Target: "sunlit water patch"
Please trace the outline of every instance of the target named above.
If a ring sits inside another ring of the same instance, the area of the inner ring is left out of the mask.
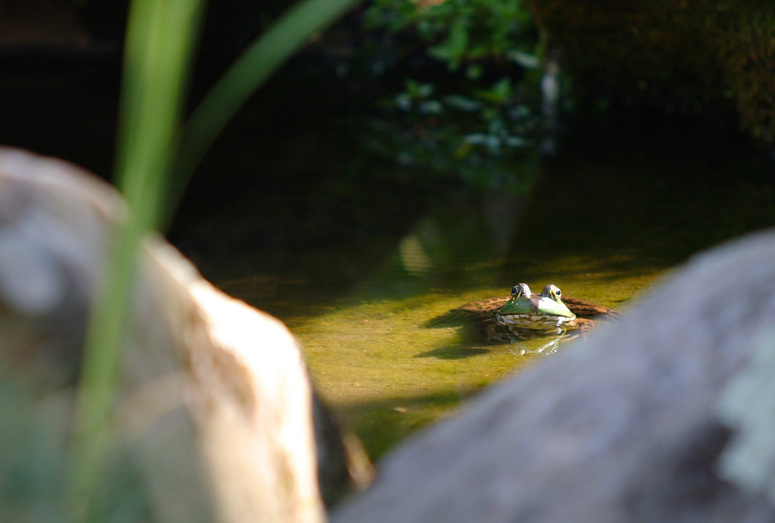
[[[301,342],[313,378],[321,394],[350,429],[362,437],[372,457],[378,455],[416,429],[456,410],[460,403],[482,389],[543,358],[554,349],[544,347],[549,340],[544,338],[505,343],[487,343],[471,318],[440,322],[439,318],[466,302],[507,295],[509,288],[484,286],[456,292],[433,291],[406,298],[363,299],[350,297],[325,306],[298,302],[292,309],[285,305],[285,321]],[[556,272],[554,281],[579,296],[594,296],[605,304],[615,306],[631,295],[633,287],[640,287],[653,277],[613,275],[590,264],[569,264],[563,264],[568,273]],[[249,301],[261,301],[260,293],[264,285],[233,282],[222,286]],[[546,269],[529,269],[525,275],[514,275],[514,282],[524,280],[538,287],[544,283],[529,278],[531,272],[541,272]],[[556,350],[572,350],[572,342],[562,340]],[[607,290],[596,289],[603,281]]]
[[[530,357],[520,356],[511,344],[488,344],[464,326],[427,326],[434,318],[460,303],[461,297],[428,295],[411,299],[373,301],[347,307],[335,308],[317,316],[293,322],[289,325],[302,342],[311,372],[322,394],[346,419],[351,427],[365,439],[373,454],[380,454],[384,448],[414,429],[446,413],[459,402],[531,361]]]
[[[417,428],[457,410],[461,402],[487,386],[552,355],[536,354],[542,340],[513,343],[487,343],[473,324],[433,325],[433,319],[467,302],[508,295],[512,286],[523,281],[537,290],[552,282],[562,289],[563,295],[584,299],[625,312],[634,297],[695,251],[773,222],[772,186],[763,182],[727,180],[715,187],[694,175],[688,183],[673,183],[672,179],[695,171],[710,175],[709,167],[699,162],[635,167],[617,162],[597,164],[580,160],[554,165],[532,195],[486,192],[475,195],[455,193],[438,196],[412,220],[404,220],[411,206],[402,206],[401,192],[380,191],[377,201],[385,204],[384,194],[395,194],[395,212],[360,213],[346,219],[306,222],[308,229],[294,225],[293,213],[285,214],[276,229],[254,231],[250,228],[271,221],[245,220],[245,209],[262,209],[254,203],[268,198],[251,195],[243,205],[235,205],[227,224],[232,237],[273,239],[268,243],[244,243],[238,250],[224,241],[230,252],[205,268],[225,291],[281,318],[301,340],[312,377],[321,393],[348,427],[361,437],[374,458]],[[343,213],[348,207],[337,200],[326,205]],[[369,192],[342,201],[372,201]],[[573,341],[559,344],[559,351],[575,350]],[[310,209],[296,202],[301,218]],[[287,241],[281,231],[290,231]]]

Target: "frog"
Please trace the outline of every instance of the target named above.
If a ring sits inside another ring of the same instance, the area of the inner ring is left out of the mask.
[[[519,283],[512,288],[511,297],[505,304],[494,311],[493,315],[496,323],[503,326],[514,335],[519,338],[533,337],[535,335],[562,335],[568,330],[575,330],[579,325],[573,322],[577,316],[562,302],[562,292],[559,287],[551,283],[545,286],[540,294],[532,294],[529,287],[526,283]]]
[[[546,285],[541,293],[534,294],[527,283],[519,283],[511,288],[511,296],[491,298],[464,304],[452,310],[440,319],[447,321],[462,317],[472,319],[488,343],[507,343],[544,337],[570,339],[586,336],[600,320],[611,320],[621,317],[620,313],[610,308],[582,299],[564,296],[560,288],[552,283]]]

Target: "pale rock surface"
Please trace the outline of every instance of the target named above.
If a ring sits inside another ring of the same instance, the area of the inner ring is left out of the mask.
[[[220,292],[203,278],[190,263],[160,237],[150,237],[145,241],[134,288],[133,311],[125,347],[121,396],[116,408],[119,430],[129,449],[138,449],[141,473],[151,493],[150,511],[155,521],[217,521],[320,522],[326,518],[317,483],[316,454],[312,420],[313,392],[297,342],[280,321]],[[5,383],[15,383],[33,405],[51,405],[50,397],[60,398],[58,412],[70,410],[74,381],[91,303],[114,226],[125,211],[119,197],[108,184],[66,162],[11,149],[0,149],[0,374]],[[59,444],[68,436],[68,421],[46,429]]]

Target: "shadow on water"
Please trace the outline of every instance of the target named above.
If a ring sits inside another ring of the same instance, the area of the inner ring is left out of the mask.
[[[446,360],[450,360],[463,359],[487,354],[492,351],[490,349],[484,348],[466,347],[462,346],[445,346],[420,353],[414,356],[418,358],[427,358],[431,357]]]
[[[345,405],[339,410],[339,414],[350,423],[354,422],[361,428],[360,432],[370,456],[381,456],[407,434],[415,431],[431,423],[447,413],[463,400],[476,393],[478,389],[448,389],[429,394],[417,395],[389,396],[377,401],[361,403],[357,402]]]

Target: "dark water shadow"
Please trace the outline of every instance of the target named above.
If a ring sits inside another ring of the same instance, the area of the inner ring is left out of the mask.
[[[457,327],[471,322],[470,318],[466,318],[460,313],[453,310],[434,317],[426,321],[422,325],[423,328],[436,328]]]
[[[361,438],[371,459],[377,464],[380,457],[410,434],[438,420],[444,412],[450,412],[462,401],[479,392],[482,387],[468,387],[443,390],[424,394],[408,394],[389,396],[380,399],[355,402],[337,406],[335,410],[342,420],[346,420],[346,425]]]
[[[456,360],[479,356],[490,353],[492,350],[485,348],[477,348],[453,346],[447,346],[419,353],[414,356],[416,358],[427,358],[431,357],[444,360]]]

